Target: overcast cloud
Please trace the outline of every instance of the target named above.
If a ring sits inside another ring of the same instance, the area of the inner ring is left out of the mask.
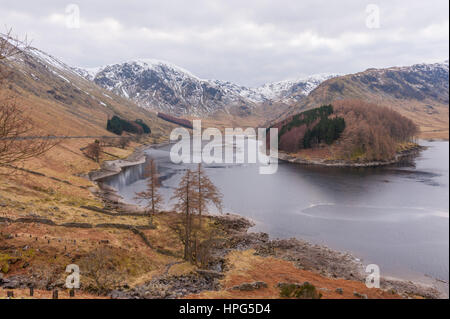
[[[181,66],[202,78],[227,80],[244,85],[256,86],[264,83],[319,73],[351,73],[371,68],[448,60],[449,42],[449,0],[419,1],[355,1],[241,0],[229,0],[101,1],[22,1],[0,0],[0,27],[10,26],[19,35],[27,34],[35,46],[61,59],[70,65],[84,67],[92,67],[140,58],[151,58],[165,60]],[[80,12],[80,28],[68,28],[66,6],[71,3],[78,5]],[[368,28],[366,22],[369,15],[375,11],[366,12],[367,4],[376,4],[380,10],[380,28]]]

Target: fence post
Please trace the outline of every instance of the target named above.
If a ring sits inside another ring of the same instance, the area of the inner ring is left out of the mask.
[[[58,299],[58,291],[56,288],[53,292],[52,298],[54,299]]]

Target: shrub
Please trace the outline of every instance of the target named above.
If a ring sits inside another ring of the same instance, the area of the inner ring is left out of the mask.
[[[280,291],[280,296],[284,298],[310,299],[320,299],[322,296],[322,294],[318,293],[315,286],[307,282],[306,282],[301,285],[295,284],[286,284],[281,286]]]
[[[84,275],[88,278],[86,287],[90,290],[98,293],[105,294],[121,286],[124,282],[124,277],[125,271],[121,267],[117,254],[112,248],[106,247],[100,247],[90,252],[87,256],[80,260],[80,266]]]
[[[85,155],[89,158],[93,160],[98,163],[100,161],[100,157],[102,150],[100,144],[100,143],[97,139],[95,142],[88,145],[85,150]]]
[[[120,138],[119,138],[117,142],[117,146],[123,149],[124,149],[129,145],[130,139],[126,137],[122,137]]]
[[[13,259],[15,259],[14,258],[7,254],[0,254],[0,272],[7,274],[9,270],[9,261]]]

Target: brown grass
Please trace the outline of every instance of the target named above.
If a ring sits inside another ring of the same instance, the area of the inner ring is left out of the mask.
[[[221,298],[266,299],[279,298],[280,289],[276,286],[279,282],[294,283],[299,283],[308,282],[314,285],[323,296],[324,299],[358,299],[353,294],[355,291],[361,294],[366,294],[369,298],[384,299],[399,299],[401,296],[378,289],[369,289],[361,282],[339,279],[331,279],[312,272],[298,269],[290,262],[270,257],[265,257],[255,256],[252,250],[245,251],[234,251],[229,254],[228,259],[228,265],[230,265],[230,269],[222,281],[223,289],[219,291],[204,292],[197,295],[188,296],[188,298]],[[248,292],[229,289],[234,286],[255,281],[262,281],[267,283],[268,287]],[[338,294],[335,288],[343,288],[343,294]]]

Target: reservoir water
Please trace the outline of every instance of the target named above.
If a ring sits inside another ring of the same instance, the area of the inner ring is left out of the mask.
[[[295,237],[319,244],[324,244],[333,249],[351,252],[366,264],[373,263],[379,265],[382,275],[410,279],[427,276],[448,282],[449,274],[449,143],[441,141],[420,141],[427,148],[411,161],[397,165],[375,168],[335,168],[304,166],[280,162],[277,173],[270,175],[260,175],[256,164],[206,165],[205,170],[224,195],[224,212],[233,212],[252,219],[257,224],[251,231],[265,231],[272,237],[285,238]],[[156,149],[150,149],[146,152],[156,160],[161,178],[163,195],[166,200],[165,206],[168,210],[173,204],[169,199],[184,172],[190,165],[172,163],[169,156],[170,145]],[[107,183],[116,188],[125,201],[135,204],[134,195],[146,186],[142,177],[143,167],[130,167],[117,176],[106,179]]]

